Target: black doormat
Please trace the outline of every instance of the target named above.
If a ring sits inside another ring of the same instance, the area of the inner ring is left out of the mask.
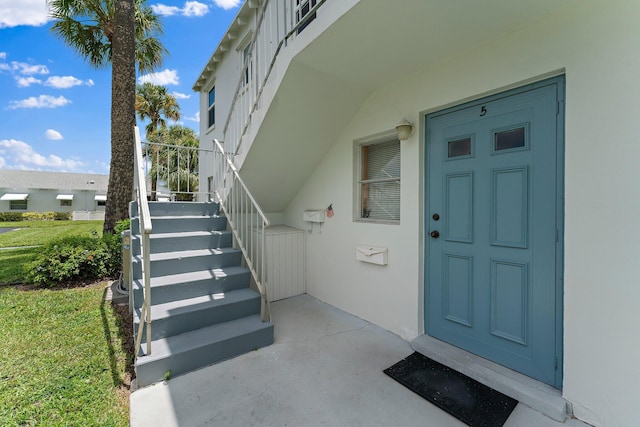
[[[392,366],[384,370],[386,374],[425,399],[434,404],[466,424],[473,427],[482,427],[503,426],[518,402],[513,399],[427,357],[415,351],[414,353]]]

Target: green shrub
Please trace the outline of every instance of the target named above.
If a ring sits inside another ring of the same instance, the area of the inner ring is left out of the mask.
[[[72,236],[55,240],[44,246],[35,260],[25,265],[25,281],[41,287],[51,287],[62,282],[70,282],[80,280],[95,280],[115,276],[119,270],[122,262],[121,251],[121,231],[128,228],[129,220],[118,222],[115,228],[116,234],[105,233],[101,238],[95,232],[90,236]]]
[[[124,230],[128,230],[130,227],[130,219],[120,221],[116,222],[113,234],[109,233],[103,233],[102,240],[106,246],[108,251],[112,255],[107,266],[108,271],[113,272],[111,275],[115,275],[115,272],[119,271],[122,264],[122,238],[121,234]]]
[[[68,212],[54,212],[54,216],[53,219],[56,220],[72,220],[72,213]]]
[[[55,220],[72,220],[72,213],[68,212],[0,212],[0,222],[28,221]]]
[[[0,212],[0,221],[5,222],[9,222],[22,221],[22,213],[20,212]]]

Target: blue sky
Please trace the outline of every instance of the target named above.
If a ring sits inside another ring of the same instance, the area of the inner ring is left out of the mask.
[[[60,40],[52,35],[45,0],[0,0],[0,169],[15,169],[97,173],[108,173],[110,157],[110,101],[111,73],[110,68],[95,70]],[[167,86],[169,92],[175,95],[181,107],[182,117],[179,123],[199,131],[198,96],[191,89],[197,77],[238,11],[240,0],[146,0],[162,18],[164,33],[162,41],[170,53],[163,65],[151,75],[139,76],[138,81],[149,81]]]

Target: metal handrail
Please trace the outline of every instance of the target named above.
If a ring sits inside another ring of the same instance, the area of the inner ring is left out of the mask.
[[[149,237],[152,232],[152,226],[147,195],[140,134],[138,127],[136,125],[135,130],[135,135],[134,178],[134,182],[142,240],[141,245],[142,275],[144,286],[144,300],[141,313],[135,347],[135,355],[138,356],[140,349],[143,329],[143,325],[146,324],[146,355],[151,355],[151,321],[150,304],[151,298],[150,275],[150,239]]]
[[[178,201],[192,201],[196,199],[197,195],[205,193],[198,191],[197,174],[192,169],[193,162],[199,162],[199,157],[204,153],[213,151],[197,146],[190,146],[146,141],[142,143],[144,166],[144,178],[149,179],[155,179],[156,188],[151,187],[150,195],[150,200],[157,200],[161,196],[166,196],[173,201],[176,196]],[[168,192],[168,194],[163,193],[157,188],[162,181],[166,186],[163,190]],[[182,181],[180,176],[187,174]],[[193,179],[197,180],[194,184],[190,183]],[[171,182],[172,175],[175,179]]]
[[[238,154],[243,137],[246,133],[251,121],[251,117],[258,107],[265,87],[271,75],[280,52],[290,38],[299,33],[300,28],[308,24],[310,20],[314,18],[316,12],[327,0],[318,0],[315,6],[309,10],[305,16],[295,23],[293,16],[288,17],[291,21],[287,22],[286,15],[287,3],[289,3],[289,12],[293,15],[293,0],[282,0],[282,6],[285,17],[284,24],[285,28],[282,36],[277,35],[277,47],[272,51],[268,65],[262,68],[264,75],[260,80],[259,73],[258,55],[260,47],[266,54],[273,44],[269,36],[273,35],[267,31],[266,37],[259,38],[263,31],[265,26],[271,24],[272,19],[266,20],[268,10],[270,15],[276,14],[276,33],[280,27],[277,23],[279,10],[278,6],[281,2],[265,0],[257,18],[256,28],[250,41],[248,54],[244,62],[236,88],[232,103],[226,118],[223,132],[225,136],[225,141],[231,141],[234,145],[226,152],[234,155]],[[252,64],[255,58],[255,80],[258,84],[255,88],[255,97],[251,86],[255,86],[252,75],[249,82],[245,82],[246,77],[253,70],[249,68]],[[239,133],[230,135],[230,126],[233,119],[239,121]],[[237,104],[246,97],[251,98],[245,107],[248,111],[238,111]],[[260,39],[264,46],[257,44]],[[275,12],[270,11],[275,8]],[[248,90],[244,88],[250,86]]]
[[[214,139],[214,171],[212,192],[226,218],[231,229],[236,243],[243,254],[247,267],[250,271],[261,297],[261,318],[263,322],[271,321],[270,305],[268,295],[266,258],[266,229],[270,224],[268,219],[256,201],[239,175],[235,166],[219,141]]]

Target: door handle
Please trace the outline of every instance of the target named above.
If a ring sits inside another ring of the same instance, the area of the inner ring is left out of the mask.
[[[439,232],[436,230],[435,230],[431,232],[430,235],[432,238],[436,238],[436,240],[439,236]]]

